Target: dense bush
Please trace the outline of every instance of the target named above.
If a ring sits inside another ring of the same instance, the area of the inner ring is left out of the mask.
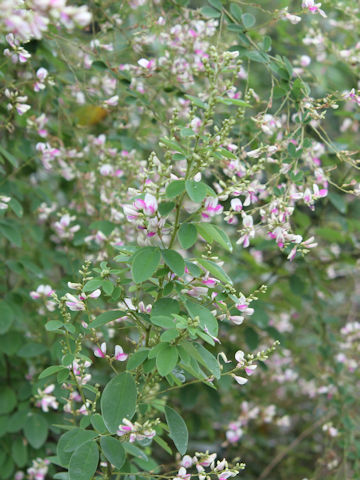
[[[237,0],[133,0],[121,2],[95,0],[82,5],[61,0],[2,0],[0,9],[1,51],[1,147],[0,231],[2,248],[2,295],[0,306],[0,479],[177,479],[225,479],[237,476],[246,480],[360,478],[359,397],[359,262],[360,196],[358,148],[359,128],[360,9],[356,0],[316,3],[312,0],[250,2]]]

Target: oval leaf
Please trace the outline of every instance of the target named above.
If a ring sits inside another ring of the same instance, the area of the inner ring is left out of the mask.
[[[166,189],[166,196],[169,198],[174,198],[180,194],[185,190],[185,181],[183,180],[175,180],[169,184]]]
[[[69,370],[64,366],[60,366],[56,365],[58,366],[51,366],[47,368],[43,371],[41,373],[39,376],[39,379],[45,378],[56,373],[57,373],[62,370]]]
[[[173,409],[165,405],[165,413],[166,421],[169,427],[170,431],[170,435],[177,449],[182,456],[186,453],[188,442],[188,431],[185,423],[181,416]]]
[[[158,371],[160,375],[165,376],[172,372],[175,367],[177,363],[178,357],[178,352],[176,346],[170,346],[166,345],[165,347],[160,349],[156,357],[156,364]]]
[[[228,284],[232,284],[232,280],[218,264],[212,261],[205,259],[197,259],[198,263],[199,263],[215,277],[223,282]]]
[[[135,282],[138,283],[144,282],[154,274],[160,261],[160,252],[158,248],[154,247],[144,247],[135,255],[133,260],[132,267],[132,275]]]
[[[14,319],[14,315],[13,312],[10,307],[6,302],[2,301],[0,303],[0,334],[2,334],[6,333],[9,329]]]
[[[101,398],[101,409],[105,425],[111,433],[115,433],[122,422],[123,418],[131,419],[135,413],[137,396],[136,386],[133,377],[128,373],[122,373],[111,380],[106,386]]]
[[[180,228],[178,232],[178,237],[182,248],[187,249],[191,248],[195,243],[197,238],[197,232],[196,228],[193,224],[189,223],[185,223],[180,226]]]
[[[33,414],[27,418],[24,428],[24,433],[31,446],[36,449],[40,448],[45,442],[47,437],[48,431],[48,424],[44,417],[38,414]]]
[[[206,196],[207,194],[207,190],[206,185],[202,182],[190,181],[186,181],[185,183],[186,191],[191,200],[195,202],[196,203],[201,203]]]
[[[125,451],[123,447],[119,441],[112,437],[102,437],[100,441],[101,448],[105,456],[109,462],[117,468],[120,469],[123,465],[125,461]]]
[[[90,480],[92,479],[97,467],[99,459],[99,455],[98,448],[96,443],[92,441],[89,441],[77,448],[71,457],[69,465],[69,480]]]
[[[109,311],[105,312],[100,315],[92,322],[89,325],[90,328],[98,328],[125,315],[124,311],[117,310],[115,311]]]
[[[176,275],[181,276],[184,274],[185,264],[184,260],[180,254],[173,250],[168,249],[166,250],[162,250],[161,252],[165,262],[168,266]]]

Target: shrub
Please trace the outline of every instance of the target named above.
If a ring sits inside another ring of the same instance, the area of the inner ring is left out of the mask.
[[[3,246],[3,299],[0,305],[0,377],[0,478],[77,480],[135,478],[204,479],[357,478],[360,442],[357,431],[359,416],[354,407],[358,394],[358,268],[360,193],[357,137],[359,117],[359,7],[351,0],[340,3],[290,2],[196,1],[180,0],[112,2],[101,0],[84,5],[37,0],[4,2],[0,14],[2,37],[2,139],[1,150],[0,233]]]

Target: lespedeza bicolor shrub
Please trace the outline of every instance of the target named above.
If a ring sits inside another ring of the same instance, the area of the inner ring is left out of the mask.
[[[351,0],[340,2],[289,1],[252,3],[238,0],[171,0],[114,2],[99,0],[84,4],[62,0],[2,1],[0,10],[1,52],[1,147],[0,231],[2,246],[2,300],[0,304],[0,479],[113,480],[117,479],[225,480],[236,476],[245,480],[355,478],[359,469],[359,420],[356,404],[359,393],[359,260],[360,196],[358,145],[360,90],[359,4]]]

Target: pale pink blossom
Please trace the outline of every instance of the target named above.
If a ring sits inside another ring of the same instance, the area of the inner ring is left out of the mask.
[[[73,311],[82,311],[86,308],[84,303],[80,298],[73,295],[69,293],[66,293],[65,297],[66,299],[65,303],[70,310]]]
[[[189,455],[185,455],[182,459],[181,462],[181,466],[185,468],[185,469],[190,468],[193,464],[193,459]]]
[[[96,348],[94,351],[94,355],[99,358],[105,358],[106,354],[107,347],[105,342],[103,342],[100,347],[101,348]]]
[[[39,389],[36,391],[38,392],[36,396],[37,399],[36,406],[41,408],[44,412],[48,412],[50,407],[51,408],[57,411],[59,405],[57,401],[55,396],[51,395],[55,388],[55,384],[54,386],[53,384],[48,386],[43,390]]]
[[[120,345],[116,345],[115,347],[115,351],[114,358],[119,361],[126,361],[128,357],[128,354],[124,353],[123,349]]]
[[[313,0],[303,0],[302,3],[302,7],[308,9],[310,13],[315,14],[315,13],[319,13],[322,17],[326,18],[327,16],[323,10],[319,8],[321,7],[321,3],[315,3],[315,1]]]
[[[232,376],[239,385],[243,385],[247,383],[248,381],[249,380],[245,378],[234,374],[232,374]]]

